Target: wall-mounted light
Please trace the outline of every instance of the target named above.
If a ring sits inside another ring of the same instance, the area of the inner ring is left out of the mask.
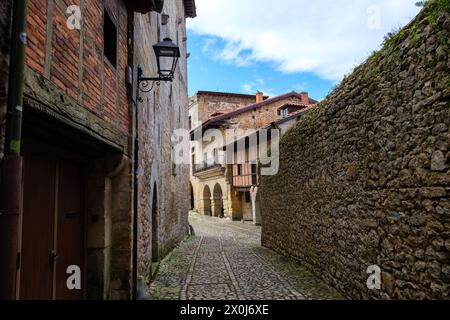
[[[148,78],[143,76],[142,68],[138,67],[138,89],[142,92],[149,92],[152,90],[155,83],[159,84],[161,81],[165,81],[172,82],[175,74],[177,64],[180,57],[180,50],[178,46],[172,42],[171,38],[165,38],[163,41],[153,46],[154,51],[157,59],[158,77],[152,77]]]

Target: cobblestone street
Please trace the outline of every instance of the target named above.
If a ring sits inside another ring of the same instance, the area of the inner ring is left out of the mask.
[[[244,224],[195,214],[190,214],[190,222],[195,231],[195,236],[190,237],[161,262],[157,276],[150,286],[150,295],[152,299],[163,300],[220,300],[224,299],[235,300],[292,300],[315,299],[338,299],[342,298],[335,290],[329,287],[296,263],[262,247],[260,243],[261,228],[248,223]]]

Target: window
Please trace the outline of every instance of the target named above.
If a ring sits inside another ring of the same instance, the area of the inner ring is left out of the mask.
[[[277,111],[277,115],[280,116],[285,116],[289,115],[289,108],[282,108],[284,109],[280,109]]]
[[[242,174],[242,164],[238,164],[237,169],[238,172],[237,173],[238,176],[241,176]]]
[[[117,63],[117,28],[107,11],[108,10],[104,10],[104,48],[104,54],[110,63],[115,67]]]
[[[252,174],[252,185],[257,185],[257,166],[256,164],[252,164],[251,166]]]
[[[193,117],[189,116],[189,130],[193,129],[192,128],[192,118]]]

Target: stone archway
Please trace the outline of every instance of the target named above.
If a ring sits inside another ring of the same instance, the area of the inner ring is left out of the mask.
[[[213,193],[213,215],[216,217],[223,217],[224,215],[223,196],[223,192],[221,187],[218,183],[214,186]]]
[[[203,214],[206,215],[210,216],[212,215],[211,206],[211,191],[209,187],[209,186],[206,185],[203,191],[203,200],[202,198],[203,206]]]

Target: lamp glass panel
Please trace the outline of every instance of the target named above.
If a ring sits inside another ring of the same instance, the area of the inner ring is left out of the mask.
[[[173,70],[172,69],[174,61],[175,58],[171,56],[167,57],[168,56],[161,56],[159,57],[160,65],[160,69],[159,71],[161,76],[167,77],[171,75]]]

